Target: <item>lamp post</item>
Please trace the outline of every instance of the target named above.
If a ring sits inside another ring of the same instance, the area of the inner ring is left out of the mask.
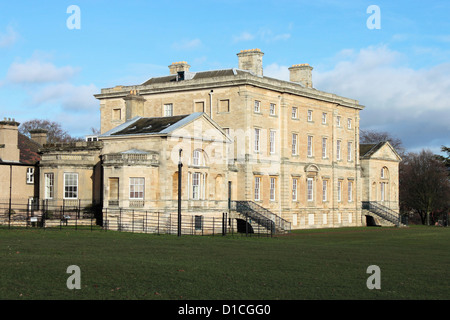
[[[179,154],[178,173],[178,237],[182,236],[181,235],[181,189],[182,167],[182,161],[181,157],[182,153],[182,149],[179,149]]]

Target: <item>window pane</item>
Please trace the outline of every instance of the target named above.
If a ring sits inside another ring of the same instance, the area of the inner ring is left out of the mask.
[[[145,182],[144,178],[130,178],[130,194],[129,198],[132,199],[144,200],[144,192]]]
[[[46,173],[45,176],[45,199],[53,199],[54,193],[54,174],[52,173]]]
[[[271,154],[275,153],[275,146],[276,132],[272,130],[270,132],[270,152]]]
[[[312,178],[308,178],[307,181],[307,197],[308,201],[313,201],[313,180]]]
[[[255,200],[258,201],[260,200],[260,177],[255,177]]]
[[[270,178],[270,199],[271,201],[275,201],[275,191],[276,185],[275,178]]]
[[[297,201],[297,189],[298,179],[293,179],[292,192],[292,199],[293,201]]]
[[[64,198],[67,199],[77,199],[78,197],[78,174],[76,173],[65,173],[64,176]]]

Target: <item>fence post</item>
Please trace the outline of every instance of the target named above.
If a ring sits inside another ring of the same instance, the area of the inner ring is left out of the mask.
[[[157,215],[157,234],[159,235],[160,234],[159,231],[160,217],[160,212],[158,212]]]
[[[104,220],[102,216],[102,222],[104,230],[105,228],[105,232],[107,231],[108,227],[108,208],[105,208],[105,218]],[[103,213],[102,211],[102,215],[103,217]],[[105,225],[106,223],[106,227]]]

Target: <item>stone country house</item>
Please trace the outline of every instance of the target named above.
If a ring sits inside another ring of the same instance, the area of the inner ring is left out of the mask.
[[[102,223],[113,229],[124,229],[124,216],[142,214],[169,216],[178,210],[178,164],[182,162],[181,187],[181,212],[196,221],[196,229],[207,218],[221,219],[226,211],[230,226],[244,219],[255,221],[262,216],[271,220],[276,231],[296,229],[372,225],[400,225],[398,210],[398,166],[401,158],[388,142],[369,145],[359,145],[359,127],[360,111],[364,108],[358,101],[315,89],[312,82],[312,67],[307,64],[297,64],[289,68],[290,80],[286,81],[263,76],[262,50],[252,49],[238,52],[238,68],[193,72],[185,61],[169,64],[169,75],[151,78],[142,84],[102,89],[95,97],[99,100],[101,116],[101,135],[73,144],[45,145],[39,149],[41,158],[37,165],[39,185],[37,195],[40,199],[55,202],[97,204],[102,210]]]

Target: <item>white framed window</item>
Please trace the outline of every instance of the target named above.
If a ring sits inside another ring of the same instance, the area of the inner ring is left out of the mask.
[[[259,152],[260,150],[260,139],[261,129],[255,128],[254,131],[254,150],[255,152]]]
[[[353,200],[353,183],[352,181],[348,181],[348,202],[352,202]]]
[[[298,155],[298,134],[294,133],[292,135],[292,155]]]
[[[381,170],[381,178],[388,178],[388,169],[385,167],[384,166]]]
[[[380,189],[381,193],[380,191],[381,199],[379,200],[384,201],[386,200],[386,183],[384,182],[382,182],[380,186],[381,190]]]
[[[64,199],[77,199],[78,197],[78,173],[64,173]]]
[[[294,119],[298,119],[298,108],[296,107],[292,107],[292,112],[291,117]]]
[[[276,104],[272,103],[270,103],[270,105],[269,114],[273,116],[274,115],[276,115]]]
[[[328,182],[327,180],[323,180],[322,185],[322,198],[323,202],[326,202],[327,200],[327,188]]]
[[[257,100],[255,100],[254,103],[254,112],[256,113],[260,113],[261,111],[261,102]]]
[[[327,158],[327,138],[322,138],[322,157],[323,159]]]
[[[35,169],[33,168],[27,168],[26,177],[26,183],[29,184],[34,184],[34,175]]]
[[[313,186],[313,178],[307,178],[307,201],[313,201],[314,197]]]
[[[342,200],[342,182],[340,179],[338,182],[337,190],[338,188],[337,193],[337,198],[338,202],[341,202]]]
[[[327,122],[327,113],[322,113],[322,124],[326,124]]]
[[[307,120],[308,122],[312,122],[313,120],[313,112],[312,110],[308,110],[307,113]]]
[[[275,201],[276,199],[276,178],[274,177],[270,177],[270,201]]]
[[[337,148],[336,154],[336,158],[337,160],[341,160],[341,140],[337,140],[336,148]]]
[[[197,172],[194,172],[192,175],[192,199],[196,200],[200,199],[200,191],[201,177],[201,173]]]
[[[308,157],[312,157],[313,155],[313,138],[312,136],[308,136],[307,139],[307,153]]]
[[[129,199],[138,200],[143,200],[144,198],[145,182],[145,178],[141,177],[132,177],[130,178],[129,179]]]
[[[255,183],[254,187],[255,187],[254,193],[254,197],[255,201],[260,201],[260,186],[261,178],[259,177],[255,177]]]
[[[193,153],[193,159],[192,164],[196,166],[202,165],[202,151],[200,150],[194,150]]]
[[[276,149],[276,131],[274,130],[270,130],[269,144],[269,148],[270,154],[274,154]]]
[[[337,116],[336,119],[336,123],[337,127],[341,127],[341,116]]]
[[[293,178],[292,183],[292,201],[297,201],[297,194],[298,184],[298,180],[297,178]]]
[[[45,173],[44,176],[44,181],[45,187],[44,185],[45,191],[45,199],[53,199],[54,195],[54,173]]]
[[[347,145],[347,160],[348,162],[352,161],[352,142],[348,142]]]
[[[173,116],[173,104],[164,104],[164,116]]]
[[[352,128],[352,120],[353,119],[349,118],[347,120],[347,128],[350,129]]]

